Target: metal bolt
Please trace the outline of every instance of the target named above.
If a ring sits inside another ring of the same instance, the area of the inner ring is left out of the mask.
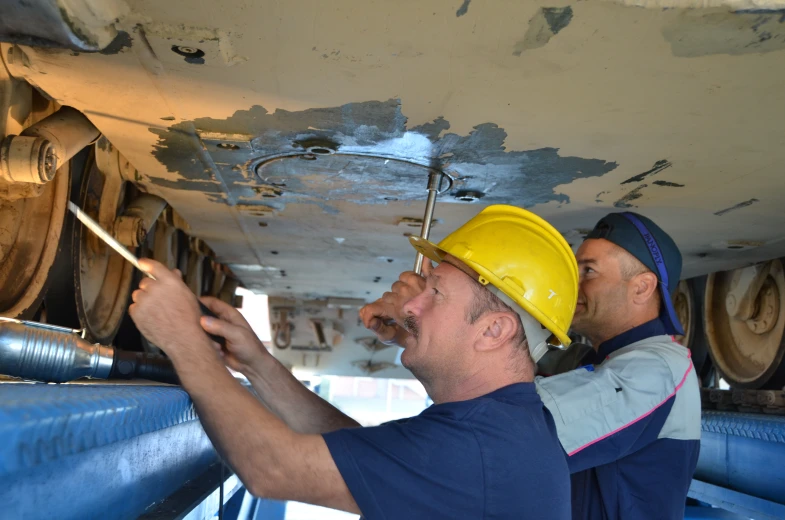
[[[19,182],[39,184],[46,184],[54,178],[58,165],[57,153],[54,144],[45,138],[33,136],[7,136],[0,145],[0,176],[11,182]]]
[[[40,178],[43,184],[50,181],[54,178],[57,168],[57,158],[54,146],[47,141],[47,146],[43,148],[41,153],[43,157],[42,163],[39,169]]]
[[[140,217],[130,216],[118,216],[114,225],[114,235],[117,240],[127,247],[138,247],[143,241],[146,235],[143,225],[143,221]]]

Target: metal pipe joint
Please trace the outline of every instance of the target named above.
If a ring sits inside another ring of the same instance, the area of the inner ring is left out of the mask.
[[[161,356],[116,350],[111,347],[90,343],[81,336],[82,331],[45,324],[0,317],[0,373],[25,379],[57,383],[62,383],[82,378],[103,379],[128,379],[139,378],[179,385],[179,380],[170,360]]]

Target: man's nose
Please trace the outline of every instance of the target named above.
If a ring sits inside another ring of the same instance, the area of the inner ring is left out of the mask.
[[[404,304],[402,308],[404,315],[410,315],[419,316],[421,312],[424,295],[426,294],[426,290],[414,297],[410,299]]]

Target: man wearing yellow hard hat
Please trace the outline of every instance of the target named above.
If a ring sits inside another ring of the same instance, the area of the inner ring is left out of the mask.
[[[301,501],[362,514],[365,519],[475,519],[479,518],[565,520],[571,516],[569,471],[553,420],[534,386],[535,365],[529,350],[542,351],[547,340],[568,345],[567,331],[575,308],[578,284],[578,267],[568,244],[552,226],[530,212],[511,206],[489,206],[437,245],[413,236],[411,244],[439,266],[423,268],[425,286],[403,304],[400,296],[414,288],[401,281],[394,294],[361,309],[362,321],[378,330],[389,317],[408,333],[401,362],[424,384],[435,404],[415,417],[365,429],[308,390],[265,350],[239,312],[217,299],[203,300],[221,319],[201,318],[205,331],[226,337],[226,350],[221,357],[199,324],[199,308],[179,276],[155,261],[142,264],[156,279],[142,282],[130,312],[141,332],[170,356],[184,386],[193,399],[208,436],[254,495]],[[223,367],[223,362],[248,376],[264,405],[251,396]]]
[[[536,377],[537,391],[554,418],[561,443],[567,455],[571,476],[572,514],[574,519],[683,518],[685,501],[699,451],[701,405],[697,378],[687,349],[676,343],[672,335],[683,334],[670,299],[681,275],[681,256],[672,238],[647,217],[630,212],[612,213],[600,220],[577,252],[581,284],[572,329],[590,339],[594,349],[580,361],[582,367],[574,371],[576,356],[567,350],[561,360],[570,367],[555,377]],[[394,309],[423,290],[423,280],[412,273],[405,273],[378,304]],[[502,247],[517,240],[528,243],[529,235],[508,234],[485,246],[482,264],[493,265],[496,273],[504,272],[507,250]],[[382,320],[372,319],[365,323],[384,340],[407,346],[408,334],[397,326],[386,326]],[[540,266],[542,279],[550,283],[554,276],[572,281],[572,274],[564,272],[562,263],[540,259],[535,251],[529,267]],[[547,327],[548,323],[537,310],[561,320],[558,307],[548,307],[549,302],[529,300],[520,304]],[[468,265],[478,258],[473,248],[459,245],[458,231],[439,245],[460,255]],[[496,277],[495,286],[508,288],[507,294],[514,294],[514,287],[524,286],[523,295],[536,295],[529,279],[506,285]],[[540,338],[526,329],[535,362],[544,352]],[[565,340],[558,327],[549,327],[556,339]],[[517,258],[510,258],[510,265],[517,265]],[[487,260],[499,251],[502,255]],[[550,366],[563,368],[559,362]],[[440,259],[431,252],[428,257]],[[575,295],[562,289],[562,294]]]

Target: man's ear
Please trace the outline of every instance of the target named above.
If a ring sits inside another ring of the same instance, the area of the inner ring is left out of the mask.
[[[483,317],[483,326],[481,338],[477,343],[477,350],[484,351],[489,351],[500,347],[511,341],[515,337],[519,324],[512,317],[510,313],[500,312],[492,312]]]
[[[651,272],[645,272],[637,275],[633,280],[633,301],[637,304],[644,304],[656,295],[658,288],[658,280],[656,275]]]

